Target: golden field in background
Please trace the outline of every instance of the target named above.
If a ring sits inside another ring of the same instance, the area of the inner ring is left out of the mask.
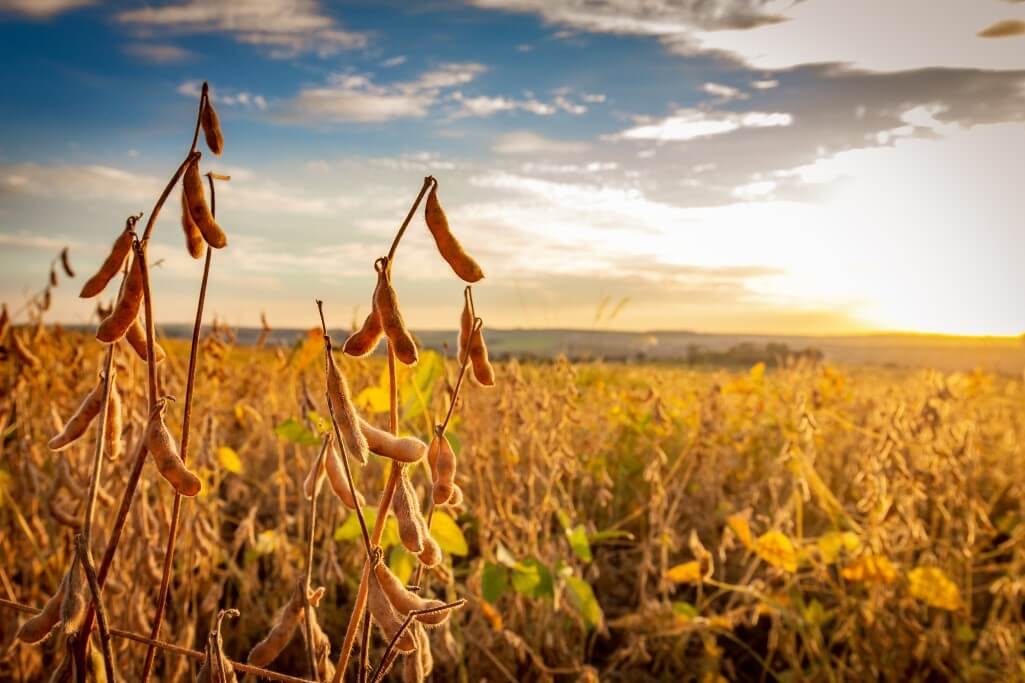
[[[431,530],[445,553],[443,564],[427,573],[426,593],[447,601],[465,598],[468,604],[430,634],[437,680],[838,680],[1013,679],[1025,676],[1020,650],[1023,628],[1025,388],[1021,376],[839,367],[810,362],[732,371],[662,365],[508,361],[496,364],[497,387],[466,386],[448,432],[459,459],[457,479],[466,497],[460,506],[436,512]],[[222,626],[225,654],[242,662],[303,574],[308,507],[300,491],[325,429],[323,342],[318,332],[278,350],[237,345],[223,328],[205,336],[198,368],[190,463],[203,480],[203,492],[184,506],[163,640],[201,651],[218,608],[235,607],[242,615]],[[95,381],[104,358],[91,336],[43,327],[17,330],[40,362],[32,369],[13,353],[0,363],[0,598],[38,607],[53,593],[74,552],[72,541],[89,480],[95,429],[66,451],[54,454],[45,447]],[[148,462],[104,595],[112,628],[149,634],[173,494]],[[337,654],[365,559],[355,517],[331,495],[323,496],[314,546],[313,585],[327,587],[317,617]],[[427,440],[444,413],[457,370],[454,360],[423,350],[418,366],[399,368],[400,431]],[[24,615],[0,605],[0,679],[45,680],[61,649],[57,637],[36,648],[13,641]],[[388,422],[387,368],[383,360],[354,361],[336,353],[364,416],[381,427]],[[129,454],[146,424],[146,366],[123,349],[117,355]],[[127,455],[105,467],[94,534],[101,548],[130,469]],[[169,356],[160,366],[160,393],[183,397],[189,345],[161,338]],[[374,455],[356,474],[371,522],[388,463]],[[407,580],[415,565],[389,521],[381,544],[391,569]],[[197,661],[162,651],[154,674],[160,681],[193,680]],[[128,681],[138,674],[145,645],[115,637],[117,668]],[[301,677],[306,672],[302,637],[298,635],[269,668]],[[422,499],[428,494],[427,464],[419,463],[411,475]],[[181,401],[167,409],[175,439],[181,420]],[[386,645],[375,636],[374,662]]]

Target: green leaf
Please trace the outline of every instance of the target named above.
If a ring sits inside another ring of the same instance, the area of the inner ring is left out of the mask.
[[[514,588],[517,592],[531,598],[545,598],[550,599],[554,598],[554,583],[552,575],[548,568],[532,556],[518,565],[511,573],[511,581]]]
[[[443,373],[443,364],[438,353],[430,350],[425,350],[420,353],[418,362],[410,382],[404,383],[400,390],[400,400],[404,419],[409,420],[422,414],[429,403],[436,383]]]
[[[567,529],[566,534],[574,554],[581,560],[585,562],[590,562],[593,558],[588,540],[586,529],[581,523],[572,529]]]
[[[690,619],[699,615],[698,611],[692,603],[681,601],[674,601],[672,604],[672,610],[674,615]]]
[[[606,541],[619,540],[633,540],[635,536],[631,533],[626,531],[609,529],[601,531],[588,535],[588,539],[591,545],[596,545]]]
[[[226,445],[218,448],[216,453],[218,461],[225,470],[237,474],[242,472],[242,463],[236,451]]]
[[[603,613],[590,585],[587,581],[575,576],[570,576],[565,578],[566,585],[570,602],[590,628],[600,627],[603,621]]]
[[[331,433],[333,430],[330,420],[322,416],[318,413],[314,411],[308,411],[307,417],[313,425],[317,432],[321,436]]]
[[[465,556],[469,553],[467,543],[462,532],[451,516],[443,510],[435,510],[430,528],[431,534],[443,551],[456,556]]]
[[[482,574],[482,595],[487,602],[494,604],[505,592],[508,586],[509,579],[507,568],[501,565],[486,562]]]
[[[342,524],[335,529],[333,538],[337,541],[347,541],[356,539],[361,536],[361,530],[356,512],[350,512]],[[376,522],[377,511],[372,508],[368,507],[362,510],[368,529],[372,529]]]
[[[319,442],[319,438],[299,422],[293,418],[289,418],[277,426],[274,431],[279,437],[296,444],[303,445],[317,445]]]
[[[389,555],[388,566],[403,584],[408,584],[417,563],[416,558],[400,546],[396,546],[391,549]]]

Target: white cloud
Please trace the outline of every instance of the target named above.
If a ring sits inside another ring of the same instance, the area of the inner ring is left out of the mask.
[[[123,23],[155,30],[172,30],[184,33],[199,33],[220,32],[230,34],[239,42],[267,47],[273,57],[285,57],[312,51],[324,56],[343,50],[364,47],[368,40],[364,34],[346,31],[340,28],[333,18],[323,12],[317,0],[189,0],[182,3],[121,11],[116,17]]]
[[[70,10],[94,4],[95,0],[0,0],[0,13],[7,12],[20,14],[39,19],[45,19]]]
[[[557,140],[548,138],[529,131],[512,131],[499,136],[492,147],[492,151],[498,154],[505,155],[569,154],[574,154],[587,151],[590,147],[586,142]]]
[[[748,99],[748,95],[742,92],[735,87],[709,82],[700,87],[702,91],[717,98],[721,101],[739,100]]]
[[[584,102],[591,103],[604,103],[607,98],[605,94],[597,93],[582,93],[581,98]]]
[[[658,121],[643,124],[623,131],[610,138],[615,139],[673,141],[683,141],[729,133],[745,128],[787,127],[793,123],[793,116],[787,113],[771,112],[724,113],[710,112],[694,109],[680,109],[673,115]]]
[[[296,123],[381,122],[395,119],[424,117],[441,95],[442,90],[470,82],[487,69],[483,65],[475,63],[451,63],[423,73],[416,81],[381,85],[373,82],[369,76],[360,74],[344,74],[332,76],[325,86],[305,88],[278,113],[276,118],[281,122]]]
[[[266,98],[261,95],[251,93],[247,91],[219,90],[211,87],[209,95],[216,104],[234,107],[255,108],[262,111],[266,109],[268,105]],[[178,93],[191,98],[199,98],[202,91],[202,82],[193,80],[181,83],[176,89]]]
[[[561,110],[576,117],[589,111],[587,106],[573,101],[568,97],[568,89],[562,88],[555,91],[554,99],[550,102],[544,102],[527,93],[525,98],[521,99],[499,96],[467,96],[458,91],[451,93],[450,99],[459,103],[459,107],[453,114],[453,118],[470,117],[488,117],[500,112],[515,111],[523,111],[541,116],[550,116]]]
[[[408,60],[404,55],[399,55],[394,57],[387,59],[381,62],[380,65],[385,68],[390,68],[399,66],[403,64]]]
[[[779,84],[778,80],[770,79],[762,80],[753,81],[751,84],[752,87],[759,90],[766,90],[776,88]]]
[[[174,45],[166,44],[142,43],[131,43],[124,46],[124,51],[129,55],[151,63],[162,64],[178,63],[190,59],[193,55],[188,50]]]

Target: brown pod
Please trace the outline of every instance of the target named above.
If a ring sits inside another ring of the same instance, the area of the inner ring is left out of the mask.
[[[167,405],[166,400],[160,400],[151,414],[145,437],[146,448],[152,456],[160,473],[175,489],[179,494],[189,497],[197,495],[201,489],[201,480],[186,467],[178,453],[177,447],[164,421],[164,413]]]
[[[449,499],[445,504],[449,506],[456,507],[462,504],[464,500],[464,495],[461,488],[458,484],[454,483],[452,485],[452,493]]]
[[[427,452],[427,446],[420,440],[413,437],[397,437],[384,430],[376,428],[360,418],[360,428],[365,438],[370,451],[378,455],[403,463],[411,463],[419,461]]]
[[[422,623],[414,623],[414,636],[417,643],[417,648],[423,671],[425,677],[430,675],[433,670],[434,664],[429,637]]]
[[[65,587],[65,583],[62,579],[57,590],[49,599],[40,613],[24,622],[19,629],[16,635],[16,639],[29,644],[33,644],[41,641],[51,634],[60,620]]]
[[[418,555],[418,559],[425,567],[432,568],[439,564],[443,557],[443,553],[438,543],[425,529],[424,534],[424,550]]]
[[[97,339],[106,343],[112,343],[124,336],[130,326],[138,316],[144,294],[141,259],[135,258],[128,274],[121,294],[111,313],[101,322],[96,335]]]
[[[377,310],[373,308],[360,329],[350,335],[346,340],[343,346],[343,352],[350,356],[359,357],[365,356],[375,349],[383,335],[383,328]]]
[[[125,338],[133,349],[138,357],[143,361],[148,360],[148,352],[146,338],[146,330],[142,323],[142,315],[136,317],[125,333]],[[166,354],[160,344],[154,340],[154,353],[156,362],[160,363],[166,358]]]
[[[313,499],[315,493],[319,494],[321,488],[325,477],[325,467],[326,453],[323,452],[314,462],[304,481],[303,488],[304,495],[307,500]]]
[[[392,507],[396,517],[400,539],[407,550],[414,554],[418,554],[423,551],[423,529],[422,517],[419,507],[419,501],[408,475],[403,472],[392,500]]]
[[[75,278],[75,273],[70,263],[69,256],[69,251],[68,247],[64,247],[60,254],[60,259],[62,267],[68,278]]]
[[[60,611],[61,628],[66,635],[72,635],[78,632],[83,625],[87,605],[85,592],[86,590],[77,557],[76,556],[64,578],[64,593]]]
[[[368,457],[368,450],[367,441],[360,428],[358,415],[351,400],[349,386],[347,380],[340,370],[328,345],[327,360],[327,387],[332,410],[339,427],[345,455],[359,460],[362,464],[366,464]]]
[[[10,320],[6,304],[6,303],[0,305],[0,340],[1,342],[10,326]]]
[[[382,589],[397,612],[404,617],[413,611],[443,607],[445,603],[436,599],[427,599],[407,589],[385,563],[381,562],[375,566],[375,572]],[[415,619],[421,623],[434,626],[442,623],[451,615],[452,609],[445,609],[416,616]]]
[[[208,96],[205,101],[202,112],[201,119],[201,124],[204,132],[204,136],[208,147],[212,153],[218,156],[223,152],[223,137],[218,116],[212,102],[211,98]]]
[[[56,270],[51,266],[49,274],[49,281],[50,287],[58,287],[58,280]]]
[[[378,310],[382,327],[390,342],[397,358],[406,365],[411,365],[417,363],[418,355],[416,345],[405,325],[398,307],[397,297],[394,289],[391,284],[387,266],[382,265],[379,270],[379,280],[374,292],[374,306]]]
[[[90,298],[102,292],[113,277],[121,268],[132,247],[133,235],[131,228],[135,222],[130,220],[124,231],[116,239],[107,257],[97,272],[84,285],[80,293],[80,298]]]
[[[423,683],[425,680],[425,673],[423,669],[423,662],[419,654],[413,654],[404,658],[402,674],[402,683]]]
[[[469,354],[475,380],[481,385],[489,387],[495,385],[495,376],[494,369],[489,359],[486,345],[483,336],[483,326],[479,325],[473,333],[471,333],[469,343]]]
[[[201,258],[204,254],[206,246],[203,236],[192,217],[185,191],[183,190],[181,194],[182,213],[181,218],[181,224],[185,236],[187,249],[189,253],[193,258],[197,259]]]
[[[37,369],[40,365],[40,360],[31,352],[18,335],[12,329],[11,336],[11,345],[13,350],[21,363],[32,369]]]
[[[123,429],[122,400],[113,377],[112,376],[105,426],[105,451],[109,459],[114,460],[118,459],[123,453],[122,433]]]
[[[353,498],[344,471],[340,456],[332,446],[326,457],[325,467],[330,488],[348,509],[356,509],[356,503]],[[365,505],[365,501],[361,493],[356,489],[356,498],[361,506]]]
[[[198,228],[207,244],[214,248],[224,248],[227,244],[227,237],[215,220],[206,202],[202,179],[199,170],[199,158],[197,152],[197,156],[188,166],[184,175],[183,188],[191,217]]]
[[[103,404],[103,379],[102,375],[94,387],[84,398],[76,411],[64,426],[63,430],[48,442],[48,446],[51,450],[58,451],[66,448],[83,435],[91,423],[99,413]]]
[[[287,645],[293,636],[297,626],[304,619],[304,605],[302,597],[303,583],[299,581],[289,601],[279,612],[267,636],[253,647],[248,656],[247,661],[251,666],[264,667],[273,661]],[[322,587],[308,593],[308,600],[314,608],[318,605],[325,591]]]
[[[435,505],[443,505],[452,497],[456,464],[456,457],[447,438],[444,434],[438,434],[432,441],[428,456],[428,460],[431,471],[433,486],[433,501]]]
[[[373,619],[383,631],[386,641],[390,642],[401,627],[403,620],[392,606],[384,592],[378,580],[375,572],[369,572],[369,584],[367,600],[367,607]],[[404,653],[415,651],[416,643],[408,628],[396,642],[396,649]]]
[[[464,301],[464,308],[461,315],[459,336],[458,341],[458,359],[460,364],[464,363],[469,350],[469,344],[474,325],[474,317],[470,307],[469,297],[467,296]]]
[[[480,267],[476,262],[465,250],[450,229],[446,215],[437,197],[437,184],[436,181],[427,198],[425,213],[425,220],[440,253],[460,278],[466,282],[473,283],[482,279],[484,275]]]

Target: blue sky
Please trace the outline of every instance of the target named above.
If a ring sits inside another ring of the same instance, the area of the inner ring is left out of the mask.
[[[436,175],[453,227],[490,275],[477,289],[482,312],[493,326],[832,333],[885,329],[1010,335],[1025,329],[1019,293],[1025,288],[1020,160],[1025,152],[1025,3],[1002,0],[807,0],[800,2],[769,0],[548,0],[330,3],[306,0],[93,3],[80,0],[0,0],[0,298],[14,310],[44,282],[52,255],[68,244],[79,272],[93,271],[128,213],[146,212],[189,146],[200,82],[210,81],[227,140],[223,158],[204,155],[203,168],[233,175],[217,199],[230,247],[215,257],[210,306],[231,324],[256,325],[262,309],[275,325],[306,326],[316,322],[312,299],[324,298],[341,325],[366,306],[373,283],[372,260],[383,252],[426,173]],[[410,324],[426,328],[454,327],[460,306],[460,284],[443,268],[418,217],[401,251],[396,282]],[[189,320],[201,266],[186,255],[173,201],[161,216],[152,248],[159,319]],[[53,317],[68,322],[85,322],[93,309],[69,286],[55,290]],[[627,300],[614,320],[595,318],[604,299]]]

